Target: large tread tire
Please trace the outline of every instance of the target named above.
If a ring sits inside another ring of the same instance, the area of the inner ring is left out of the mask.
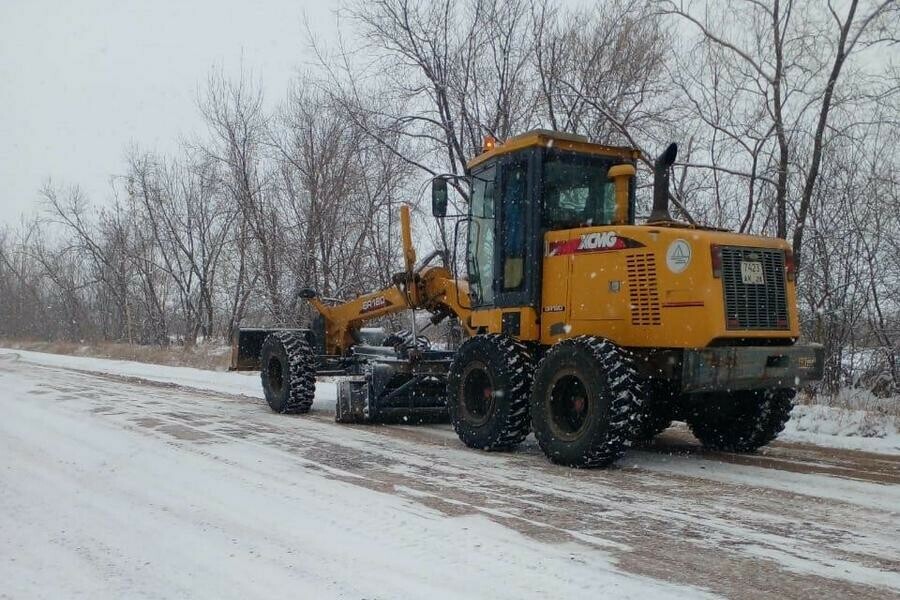
[[[647,395],[642,408],[642,417],[640,423],[637,427],[634,438],[635,443],[648,443],[657,435],[669,427],[674,419],[678,394],[670,381],[658,378],[649,378],[646,384]]]
[[[286,331],[277,331],[269,335],[264,342],[261,351],[261,380],[267,403],[274,412],[285,414],[308,413],[314,401],[315,389],[316,359],[305,337],[301,333]]]
[[[531,404],[532,424],[536,438],[545,454],[552,462],[578,468],[609,466],[622,456],[641,427],[643,401],[646,395],[644,380],[635,367],[632,355],[609,340],[591,336],[579,336],[558,343],[549,350],[536,369]]]
[[[704,446],[711,449],[743,453],[752,452],[774,440],[785,427],[793,407],[794,389],[782,389],[744,391],[729,393],[706,394],[701,400],[689,413],[687,421],[693,433]]]
[[[527,438],[530,428],[529,401],[534,364],[532,357],[525,345],[505,335],[497,334],[481,334],[466,340],[458,350],[448,373],[447,382],[447,405],[451,422],[458,436],[468,447],[493,451],[511,449]]]

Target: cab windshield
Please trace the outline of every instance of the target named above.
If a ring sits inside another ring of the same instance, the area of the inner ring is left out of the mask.
[[[472,298],[475,305],[490,304],[493,300],[494,258],[494,222],[495,210],[494,206],[495,168],[493,166],[473,175],[471,217],[468,229],[468,279]]]
[[[610,158],[563,151],[548,150],[544,157],[542,178],[543,190],[542,225],[546,230],[553,230],[612,224],[615,213],[615,185],[607,179],[607,172],[614,163]]]

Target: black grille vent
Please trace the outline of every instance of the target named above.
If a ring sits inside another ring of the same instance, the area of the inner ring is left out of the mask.
[[[721,258],[722,276],[726,313],[726,328],[730,330],[789,330],[786,294],[785,271],[785,259],[783,250],[740,247],[721,247]],[[742,272],[742,262],[762,264],[763,283],[744,283]]]

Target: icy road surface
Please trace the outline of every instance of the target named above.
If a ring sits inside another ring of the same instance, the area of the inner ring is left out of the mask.
[[[322,384],[312,414],[295,418],[272,414],[260,399],[257,377],[0,350],[0,598],[121,597],[186,598],[602,598],[900,598],[900,457],[779,442],[752,457],[701,451],[687,432],[672,428],[647,449],[631,450],[616,469],[580,471],[549,465],[531,438],[514,453],[482,453],[463,448],[449,427],[341,426],[333,423],[333,385]]]

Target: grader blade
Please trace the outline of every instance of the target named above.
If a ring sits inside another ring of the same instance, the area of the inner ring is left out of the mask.
[[[235,328],[232,337],[232,347],[230,371],[249,371],[260,370],[260,355],[263,343],[270,334],[280,331],[301,332],[310,342],[313,335],[312,330],[296,328]]]

